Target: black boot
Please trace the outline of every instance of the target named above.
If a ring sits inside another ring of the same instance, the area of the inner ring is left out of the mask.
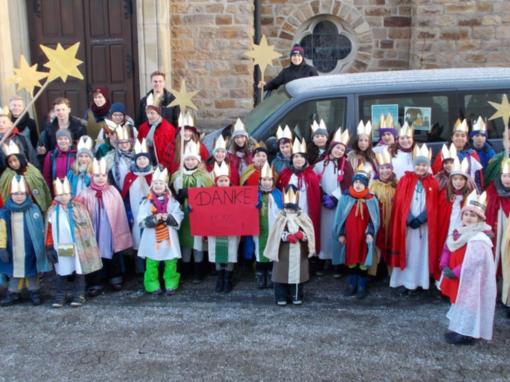
[[[215,288],[215,292],[220,293],[224,291],[225,285],[225,270],[221,269],[216,271],[217,275],[216,285]]]
[[[30,293],[30,297],[31,301],[34,306],[37,306],[42,304],[42,300],[39,291],[31,291]]]
[[[460,334],[455,332],[450,331],[444,334],[444,336],[447,343],[455,345],[471,345],[475,343],[476,339],[472,337],[466,336]]]
[[[21,298],[20,293],[12,292],[7,292],[6,296],[0,301],[0,306],[7,307],[15,304],[21,302]]]
[[[262,271],[257,271],[256,274],[256,288],[259,289],[264,289],[266,285],[266,276],[264,272]]]
[[[199,263],[194,263],[193,266],[193,274],[192,283],[195,284],[200,284],[203,280],[203,263],[201,262]]]
[[[225,282],[224,289],[224,293],[229,293],[232,291],[233,287],[233,271],[225,271],[224,278]]]
[[[367,289],[367,271],[364,271],[360,270],[357,279],[357,287],[356,298],[359,299],[364,299],[367,295],[368,294]]]
[[[349,274],[347,280],[348,284],[343,294],[346,297],[354,296],[356,293],[358,281],[358,275],[357,275],[355,270],[353,269],[349,269]]]
[[[272,269],[268,269],[266,272],[266,287],[270,289],[273,289],[272,274]]]

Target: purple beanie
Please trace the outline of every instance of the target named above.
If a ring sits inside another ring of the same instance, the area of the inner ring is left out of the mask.
[[[291,56],[295,54],[298,54],[302,56],[304,56],[304,48],[298,44],[295,44],[292,48],[290,53],[290,57]]]

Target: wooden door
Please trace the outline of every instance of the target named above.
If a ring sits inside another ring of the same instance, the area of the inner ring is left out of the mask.
[[[70,99],[73,115],[83,117],[85,110],[90,106],[91,98],[90,92],[97,86],[106,86],[110,91],[111,102],[121,102],[125,104],[128,114],[134,117],[138,98],[138,84],[136,73],[136,24],[134,18],[132,0],[27,0],[27,5],[32,61],[43,65],[47,60],[38,45],[43,44],[54,48],[59,41],[65,48],[77,41],[81,41],[78,58],[84,62],[78,67],[85,78],[84,82],[70,77],[64,84],[59,79],[51,83],[36,104],[37,115],[40,121],[44,118],[56,97],[64,96]]]

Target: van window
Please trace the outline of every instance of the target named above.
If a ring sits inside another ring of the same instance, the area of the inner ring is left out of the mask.
[[[247,132],[251,134],[255,128],[256,128],[260,125],[270,116],[285,103],[290,99],[290,97],[286,90],[284,86],[280,86],[277,90],[272,92],[270,96],[267,97],[243,119]]]
[[[481,92],[465,92],[460,93],[463,100],[463,106],[464,108],[462,116],[472,123],[476,122],[479,116],[487,120],[487,129],[489,138],[501,138],[503,134],[504,128],[503,118],[499,118],[492,120],[488,120],[497,110],[489,104],[489,101],[494,103],[501,104],[502,102],[503,94],[510,95],[510,89],[508,90],[487,91]]]
[[[449,121],[449,98],[447,94],[402,94],[398,95],[388,95],[360,97],[359,103],[360,107],[360,116],[365,122],[372,119],[372,105],[398,105],[398,122],[401,126],[406,118],[410,121],[420,120],[420,125],[425,126],[420,129],[416,128],[414,137],[416,141],[423,142],[429,142],[446,141],[450,139],[451,133],[451,127]],[[379,126],[379,121],[372,121],[372,124]],[[407,115],[404,114],[407,107]]]
[[[293,130],[294,134],[302,138],[304,137],[308,143],[311,141],[311,125],[313,121],[323,119],[331,136],[339,127],[345,128],[346,124],[346,106],[347,102],[346,98],[336,98],[334,99],[318,100],[308,101],[297,106],[284,116],[284,118],[271,128],[270,135],[275,135],[278,126],[283,126],[288,125]]]

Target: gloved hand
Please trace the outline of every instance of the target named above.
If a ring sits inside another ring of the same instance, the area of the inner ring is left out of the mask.
[[[48,260],[51,264],[57,264],[58,262],[58,256],[57,252],[54,248],[53,246],[46,248],[46,256]]]
[[[409,226],[411,226],[412,221],[415,219],[415,216],[410,213],[409,214],[407,218],[406,223]]]
[[[145,227],[150,228],[154,228],[156,227],[158,223],[157,219],[155,215],[149,215],[151,216],[147,216],[144,220]]]
[[[182,188],[177,192],[176,199],[179,203],[183,204],[188,195],[188,190],[184,188]]]
[[[294,234],[294,235],[297,240],[302,241],[303,241],[304,237],[304,235],[302,231],[299,231]]]
[[[170,214],[169,213],[166,220],[166,224],[169,226],[176,227],[178,226],[178,224],[174,217]]]
[[[292,244],[298,243],[296,242],[298,241],[295,234],[288,234],[287,237],[287,241]]]
[[[9,257],[10,257],[8,252],[6,248],[2,248],[1,250],[0,248],[0,260],[5,263],[8,263],[9,261]]]
[[[408,226],[413,229],[418,229],[421,225],[418,219],[416,218],[414,218],[409,224],[408,222]]]
[[[332,209],[336,208],[338,201],[334,196],[326,194],[325,193],[322,197],[322,205],[326,208],[328,209]]]
[[[425,209],[423,212],[419,214],[416,218],[420,224],[421,225],[425,224],[427,221],[427,213]]]
[[[443,272],[444,276],[450,279],[456,279],[457,277],[453,271],[448,267],[445,267],[443,270]]]

